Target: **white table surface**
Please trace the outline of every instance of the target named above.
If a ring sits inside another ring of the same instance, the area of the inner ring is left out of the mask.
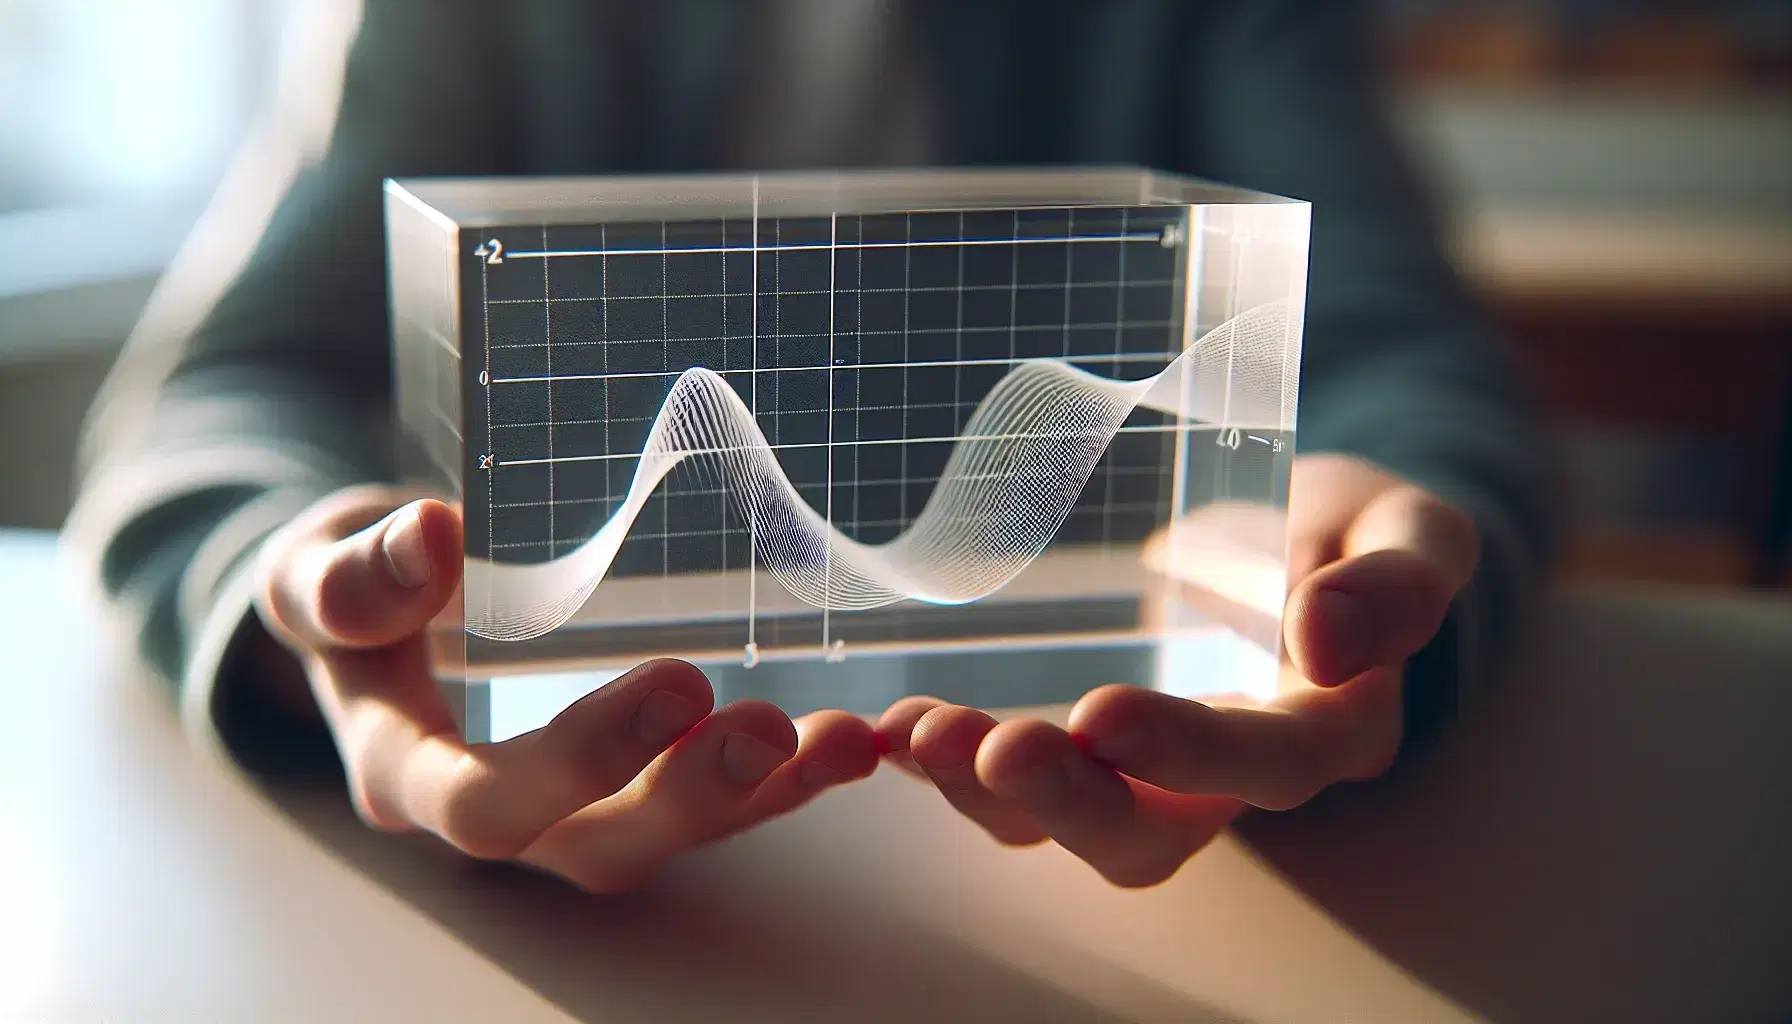
[[[56,589],[49,538],[0,532],[0,686],[7,711],[0,753],[0,1021],[1121,1021],[1758,1020],[1792,1006],[1792,984],[1780,953],[1792,947],[1792,821],[1783,792],[1792,761],[1792,607],[1784,602],[1702,602],[1578,594],[1561,597],[1514,674],[1446,745],[1393,780],[1336,793],[1297,813],[1258,820],[1205,850],[1164,887],[1115,891],[1057,849],[999,850],[922,788],[889,770],[751,835],[682,860],[648,891],[612,899],[581,896],[546,880],[449,856],[429,842],[372,835],[327,794],[263,794],[192,752],[151,690],[95,650],[96,631]]]

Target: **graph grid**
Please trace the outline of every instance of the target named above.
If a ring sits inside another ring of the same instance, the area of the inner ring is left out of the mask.
[[[923,509],[969,416],[1000,379],[1026,360],[1049,357],[1116,379],[1141,379],[1162,371],[1182,349],[1181,208],[1091,208],[510,227],[468,241],[469,292],[464,333],[467,554],[503,563],[550,561],[584,543],[618,510],[664,398],[681,373],[698,365],[718,372],[751,410],[785,473],[809,505],[851,538],[877,544],[898,536]],[[671,473],[642,510],[610,569],[611,578],[752,568],[753,529],[718,478],[685,462]],[[1123,426],[1059,532],[1058,543],[1135,544],[1168,519],[1174,425],[1163,414],[1140,410]]]

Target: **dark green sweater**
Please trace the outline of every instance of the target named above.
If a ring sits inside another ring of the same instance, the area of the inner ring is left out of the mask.
[[[311,501],[345,484],[390,477],[390,370],[380,199],[384,177],[635,172],[763,167],[767,159],[740,139],[745,96],[791,65],[766,45],[762,4],[703,0],[608,3],[583,0],[367,0],[328,153],[301,172],[242,271],[190,328],[144,326],[105,395],[84,450],[83,489],[68,535],[153,670],[179,684],[193,723],[206,732],[240,666],[233,654],[252,625],[247,574],[259,540]],[[1302,452],[1353,452],[1424,486],[1472,513],[1485,544],[1482,569],[1439,644],[1413,669],[1408,713],[1416,735],[1447,705],[1461,665],[1475,671],[1498,657],[1550,551],[1544,444],[1510,361],[1439,254],[1426,207],[1384,124],[1369,67],[1365,13],[1354,3],[1301,0],[1013,0],[919,0],[898,6],[919,60],[925,152],[938,164],[1138,164],[1309,200],[1314,211],[1298,434]],[[843,142],[816,161],[841,165],[878,159]],[[780,91],[799,127],[805,86]]]

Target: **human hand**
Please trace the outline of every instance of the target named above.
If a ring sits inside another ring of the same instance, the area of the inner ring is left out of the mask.
[[[497,743],[465,743],[432,677],[424,629],[447,605],[461,582],[462,526],[458,512],[440,501],[422,500],[398,507],[401,497],[387,488],[355,488],[322,500],[268,542],[261,557],[257,609],[271,633],[300,660],[317,708],[336,740],[358,815],[376,829],[400,831],[426,830],[476,858],[514,860],[556,874],[589,891],[614,892],[637,886],[670,856],[798,808],[827,787],[872,773],[879,761],[870,725],[844,712],[821,711],[793,722],[772,704],[745,700],[715,710],[713,689],[699,670],[680,661],[650,661],[588,695],[533,732]]]
[[[1476,533],[1466,514],[1365,462],[1329,454],[1296,459],[1289,522],[1290,588],[1281,630],[1293,683],[1262,708],[1216,707],[1137,687],[1113,685],[1089,693],[1072,708],[1066,729],[1032,719],[1006,720],[923,696],[894,704],[877,725],[879,744],[893,762],[938,787],[949,803],[1006,845],[1030,845],[1051,838],[1120,886],[1149,886],[1165,880],[1248,806],[1283,810],[1301,804],[1334,782],[1372,778],[1386,770],[1398,749],[1402,724],[1402,663],[1434,637],[1455,594],[1470,581],[1479,555]]]

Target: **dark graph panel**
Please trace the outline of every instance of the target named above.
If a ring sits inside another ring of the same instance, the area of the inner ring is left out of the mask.
[[[759,221],[741,220],[503,229],[491,233],[512,256],[498,263],[474,261],[480,278],[465,318],[469,373],[488,367],[489,423],[479,395],[469,394],[469,503],[468,552],[521,563],[546,560],[590,538],[621,502],[660,404],[681,371],[696,365],[719,371],[751,409],[786,473],[806,500],[852,537],[875,544],[896,537],[922,510],[965,422],[989,389],[1021,359],[1055,356],[1104,375],[1134,379],[1158,372],[1180,348],[1178,251],[1157,241],[1181,211],[1161,208],[925,214]],[[649,500],[611,570],[613,577],[747,567],[750,535],[711,459],[680,464]],[[1138,540],[1165,518],[1172,435],[1153,414],[1139,413],[1110,448],[1058,536],[1069,541]],[[490,454],[495,466],[475,472],[480,457]],[[513,254],[565,252],[550,259]]]

